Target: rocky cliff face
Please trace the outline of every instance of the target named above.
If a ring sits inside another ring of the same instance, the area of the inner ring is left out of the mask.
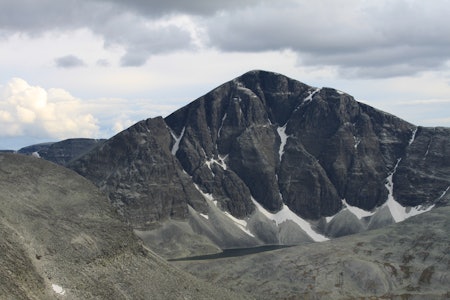
[[[159,118],[143,121],[120,133],[86,155],[70,164],[71,168],[90,179],[107,192],[112,203],[117,206],[135,228],[148,229],[157,221],[172,219],[189,219],[189,209],[206,218],[210,225],[203,227],[196,222],[197,233],[210,232],[212,220],[208,218],[213,206],[223,212],[253,239],[255,244],[278,243],[293,235],[292,230],[282,230],[280,224],[287,220],[294,220],[302,234],[307,232],[314,241],[314,230],[332,237],[381,226],[406,218],[410,212],[418,213],[421,209],[450,200],[450,129],[417,127],[396,117],[356,101],[349,95],[331,88],[314,88],[279,74],[261,71],[252,71],[222,85],[163,119]],[[354,218],[345,217],[345,210],[349,211]],[[274,230],[273,221],[279,227]]]

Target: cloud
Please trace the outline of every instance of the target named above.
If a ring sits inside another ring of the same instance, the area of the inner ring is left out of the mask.
[[[266,0],[193,1],[171,0],[164,1],[150,0],[133,0],[129,1],[109,0],[61,1],[53,0],[30,1],[26,0],[0,1],[0,37],[19,32],[34,36],[50,31],[57,32],[87,28],[103,40],[106,49],[118,46],[122,48],[124,53],[120,60],[121,65],[138,67],[145,64],[151,56],[188,50],[195,52],[199,45],[225,52],[261,52],[291,50],[298,54],[298,65],[310,67],[332,67],[338,69],[339,75],[349,78],[382,78],[416,74],[426,70],[442,69],[450,59],[450,17],[450,7],[447,0],[424,1],[410,0],[344,0],[340,1],[326,0],[309,1],[303,0],[270,1]],[[190,21],[180,23],[180,16]]]
[[[404,0],[394,1],[356,1],[352,0],[340,1],[312,1],[298,0],[296,4],[280,5],[274,2],[245,9],[233,13],[227,12],[210,19],[207,28],[211,46],[216,47],[224,51],[239,51],[254,52],[285,49],[294,50],[298,55],[300,64],[311,66],[337,66],[342,75],[353,77],[387,77],[414,74],[424,70],[442,68],[450,58],[450,19],[446,16],[450,15],[450,7],[447,1],[437,1],[430,5],[425,2]]]
[[[122,66],[142,66],[152,54],[168,53],[192,48],[192,31],[187,30],[183,25],[176,22],[170,22],[173,18],[171,4],[165,8],[157,1],[153,1],[159,13],[151,16],[143,15],[139,9],[141,5],[147,7],[147,10],[151,10],[149,5],[135,1],[129,5],[122,6],[122,2],[89,0],[83,1],[69,0],[65,1],[51,0],[33,1],[24,0],[10,1],[0,1],[0,36],[6,37],[19,32],[31,36],[38,37],[48,31],[56,33],[84,28],[88,28],[96,35],[102,38],[106,48],[118,46],[125,48],[125,53],[121,60]],[[56,62],[58,67],[71,67],[83,65],[82,61],[73,56],[58,58]]]
[[[85,66],[85,63],[79,58],[73,55],[65,55],[67,56],[60,57],[55,59],[55,63],[57,67],[62,68],[74,68],[78,67]]]
[[[209,1],[201,0],[192,0],[188,1],[180,0],[168,0],[164,1],[156,0],[132,0],[128,1],[114,0],[96,0],[100,3],[107,3],[116,5],[126,10],[131,10],[139,14],[150,16],[154,16],[167,15],[176,13],[185,14],[191,14],[201,16],[209,16],[221,11],[225,11],[242,9],[244,7],[249,7],[262,2],[268,2],[268,0],[245,0],[247,1],[237,0],[220,1],[214,0]]]
[[[31,138],[51,138],[60,139],[72,137],[93,137],[97,136],[99,129],[96,119],[90,114],[83,112],[81,101],[75,98],[67,92],[61,89],[50,89],[46,90],[37,86],[31,86],[24,79],[14,78],[8,82],[5,86],[0,86],[0,126],[2,129],[0,136],[4,137],[21,136],[27,136]]]
[[[110,62],[106,59],[98,59],[96,63],[97,66],[102,67],[108,67],[110,66]]]

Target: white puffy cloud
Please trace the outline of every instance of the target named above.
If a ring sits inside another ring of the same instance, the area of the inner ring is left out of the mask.
[[[0,126],[3,130],[0,133],[0,137],[23,136],[38,138],[51,138],[60,139],[72,137],[94,137],[98,135],[99,129],[97,122],[93,115],[84,112],[81,101],[62,89],[44,89],[38,86],[33,86],[29,84],[24,80],[19,78],[13,78],[5,85],[0,87]]]

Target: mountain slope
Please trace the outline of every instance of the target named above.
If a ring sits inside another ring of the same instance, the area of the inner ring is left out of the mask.
[[[92,181],[107,193],[113,205],[117,206],[133,227],[141,231],[162,230],[161,224],[172,220],[185,221],[184,230],[207,238],[211,243],[198,240],[198,246],[210,249],[215,245],[221,248],[267,244],[295,244],[304,242],[326,240],[325,235],[333,237],[387,225],[446,202],[450,196],[450,129],[417,127],[396,117],[355,101],[351,96],[331,88],[314,88],[279,74],[262,71],[252,71],[222,85],[165,118],[150,119],[135,124],[68,166]],[[337,217],[344,210],[351,213],[352,217]]]
[[[92,183],[71,171],[41,159],[15,154],[0,154],[0,247],[0,299],[185,299],[240,299],[247,296],[233,294],[227,291],[202,282],[187,274],[172,267],[152,252],[143,247],[140,241],[112,210],[107,200]]]
[[[235,290],[252,292],[257,299],[441,299],[448,299],[450,295],[449,281],[450,273],[450,207],[441,207],[399,223],[383,228],[322,243],[304,245],[251,255],[228,258],[171,262],[173,264],[209,281]]]

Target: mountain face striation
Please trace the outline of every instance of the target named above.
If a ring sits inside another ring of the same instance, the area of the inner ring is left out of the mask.
[[[391,115],[354,100],[350,95],[331,88],[315,88],[282,75],[263,71],[251,71],[220,86],[163,119],[159,117],[142,121],[99,145],[83,156],[71,162],[68,166],[90,180],[107,193],[111,202],[145,241],[167,256],[174,256],[215,251],[219,248],[242,247],[269,244],[295,244],[322,240],[384,226],[447,203],[450,198],[450,129],[418,127]],[[179,245],[173,240],[167,239],[167,235],[178,236]],[[167,249],[177,248],[181,251],[168,253]]]

